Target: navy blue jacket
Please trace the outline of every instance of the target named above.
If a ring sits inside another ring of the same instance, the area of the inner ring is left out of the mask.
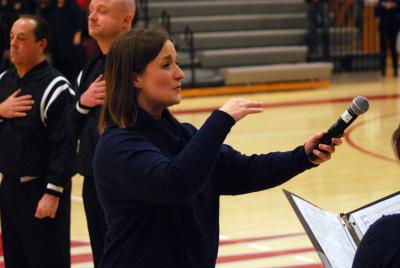
[[[258,191],[279,185],[312,166],[306,156],[303,146],[289,152],[279,152],[261,155],[244,156],[223,142],[235,122],[227,113],[218,110],[214,111],[199,130],[188,124],[181,124],[165,109],[161,119],[154,119],[148,114],[140,109],[135,125],[126,129],[120,129],[114,126],[107,129],[98,142],[94,158],[94,175],[100,201],[105,211],[108,228],[105,252],[100,267],[109,268],[113,267],[166,268],[215,267],[219,241],[219,195],[235,195]]]
[[[396,268],[400,267],[400,233],[399,229],[400,223],[400,214],[396,214],[392,215],[384,216],[371,225],[362,239],[357,249],[352,268]]]

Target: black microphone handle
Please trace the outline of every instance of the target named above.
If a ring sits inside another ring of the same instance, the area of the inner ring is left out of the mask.
[[[317,147],[321,144],[331,145],[332,143],[332,138],[337,138],[342,136],[345,129],[358,117],[350,110],[346,111],[353,117],[347,123],[340,117],[335,124],[331,126],[327,132],[324,135],[312,148],[308,154],[308,158],[313,161],[317,159],[318,158],[313,152],[314,149],[321,150]]]

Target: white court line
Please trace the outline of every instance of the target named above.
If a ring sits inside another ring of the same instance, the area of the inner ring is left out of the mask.
[[[307,263],[313,263],[316,262],[312,259],[307,257],[305,257],[301,255],[296,255],[298,256],[294,256],[294,259]]]
[[[91,246],[89,245],[85,246],[79,246],[71,247],[70,252],[71,250],[71,255],[89,254],[92,254]]]
[[[227,240],[231,239],[227,236],[220,234],[219,238],[221,239],[219,240]]]
[[[72,268],[94,268],[94,264],[91,262],[85,262],[87,263],[72,264],[71,267]]]
[[[254,243],[250,243],[246,245],[250,246],[249,247],[263,251],[271,251],[271,248],[266,246],[264,246]]]
[[[83,202],[83,201],[82,197],[73,195],[71,195],[71,200],[79,202]]]

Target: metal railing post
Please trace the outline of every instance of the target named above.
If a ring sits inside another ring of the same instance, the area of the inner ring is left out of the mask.
[[[149,26],[149,13],[148,4],[148,0],[139,0],[139,5],[141,10],[143,14],[144,24],[145,22],[145,28],[148,28]]]
[[[194,36],[194,33],[192,29],[188,26],[185,29],[184,35],[184,39],[186,43],[187,43],[189,47],[190,59],[191,79],[191,86],[192,88],[195,87],[196,83],[196,75],[195,56]]]
[[[166,30],[169,34],[171,31],[171,17],[169,13],[165,10],[163,10],[161,14],[162,21],[162,25]]]

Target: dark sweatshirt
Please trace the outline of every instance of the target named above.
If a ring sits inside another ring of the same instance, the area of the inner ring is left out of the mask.
[[[106,268],[131,267],[156,268],[160,267],[177,268],[202,267],[206,268],[215,267],[219,241],[219,195],[234,195],[248,193],[270,188],[281,184],[312,166],[306,156],[303,146],[289,152],[281,152],[259,155],[245,156],[223,143],[234,122],[231,116],[219,110],[214,111],[199,130],[188,124],[182,124],[176,121],[166,109],[160,120],[155,119],[140,109],[136,125],[125,129],[110,126],[99,140],[94,157],[94,175],[100,201],[105,211],[108,228],[105,252],[100,266]]]
[[[0,103],[4,101],[18,89],[22,90],[18,96],[31,95],[34,102],[31,110],[27,111],[27,116],[22,118],[0,119],[0,171],[6,177],[14,179],[14,183],[19,181],[21,177],[29,176],[38,177],[47,181],[46,192],[60,197],[64,186],[70,182],[70,178],[76,172],[74,166],[75,160],[74,153],[75,143],[68,137],[65,125],[66,119],[64,115],[68,108],[72,103],[74,93],[66,79],[45,60],[35,66],[20,79],[15,68],[10,69],[0,75]]]
[[[101,106],[98,106],[91,108],[83,106],[79,101],[81,96],[98,77],[104,73],[105,57],[103,54],[91,60],[88,64],[87,63],[79,75],[77,80],[75,104],[70,110],[69,120],[69,126],[75,139],[79,139],[78,158],[78,173],[88,179],[93,178],[93,169],[92,165],[94,152],[97,142],[99,136],[98,131],[98,123]]]
[[[375,14],[376,16],[380,18],[379,26],[380,28],[381,34],[387,34],[391,32],[395,33],[399,30],[400,14],[400,1],[398,0],[389,1],[387,0],[379,0],[378,4],[376,5]],[[389,9],[385,8],[385,6],[388,2],[392,2],[393,6],[393,8]]]

